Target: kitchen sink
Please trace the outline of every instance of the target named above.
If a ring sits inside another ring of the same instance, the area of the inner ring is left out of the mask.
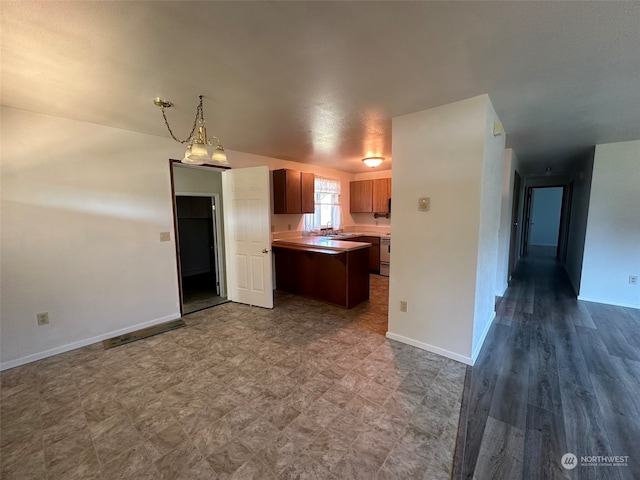
[[[322,235],[325,237],[330,238],[349,237],[354,236],[353,234],[347,233],[338,233],[334,234]]]

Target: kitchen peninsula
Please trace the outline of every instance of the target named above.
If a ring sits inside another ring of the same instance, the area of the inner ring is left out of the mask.
[[[276,288],[292,293],[321,300],[350,309],[361,303],[369,298],[369,255],[370,243],[330,239],[325,237],[300,237],[273,241],[272,246],[275,257]]]

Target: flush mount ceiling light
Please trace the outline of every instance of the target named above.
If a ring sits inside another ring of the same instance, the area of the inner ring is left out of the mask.
[[[365,165],[369,167],[374,168],[378,166],[384,161],[384,157],[367,157],[363,159],[361,160],[363,161]]]
[[[154,98],[154,104],[162,108],[162,114],[167,128],[172,138],[176,141],[183,144],[188,143],[184,158],[180,161],[185,164],[198,165],[207,164],[221,166],[228,166],[226,154],[219,138],[214,136],[209,137],[216,140],[216,145],[212,144],[207,135],[203,111],[203,96],[200,95],[193,126],[188,138],[184,140],[180,140],[175,136],[170,127],[166,115],[166,109],[174,105],[170,102],[159,98]],[[214,147],[210,156],[208,147]]]

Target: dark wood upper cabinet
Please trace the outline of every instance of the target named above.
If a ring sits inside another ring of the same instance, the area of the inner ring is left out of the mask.
[[[391,197],[391,178],[384,178],[382,179],[377,179],[373,180],[373,212],[380,213],[389,213],[389,200]]]
[[[391,178],[384,178],[382,179],[367,180],[350,182],[350,213],[389,213],[389,200],[391,197]]]
[[[367,213],[373,211],[373,196],[372,198],[373,190],[373,180],[366,180],[362,181],[356,181],[350,182],[350,213]]]
[[[315,186],[315,177],[313,173],[301,172],[301,213],[315,213],[315,192],[314,194]]]
[[[309,173],[302,173],[296,170],[284,169],[272,171],[273,179],[274,214],[290,214],[313,213],[314,209],[314,175]]]

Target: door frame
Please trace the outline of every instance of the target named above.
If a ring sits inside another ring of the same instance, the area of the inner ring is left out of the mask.
[[[562,205],[560,231],[557,254],[557,258],[564,262],[566,262],[569,239],[569,233],[571,222],[571,207],[573,200],[574,181],[572,179],[569,184],[564,186],[562,200]]]
[[[560,258],[561,250],[561,245],[563,242],[564,227],[565,221],[567,225],[566,232],[568,234],[569,211],[570,203],[566,202],[567,192],[567,184],[561,183],[559,184],[528,186],[525,189],[525,201],[523,215],[523,228],[522,233],[521,256],[527,255],[528,251],[530,237],[531,223],[531,214],[535,196],[534,192],[536,189],[559,188],[563,189],[560,206],[561,209],[557,243],[556,248],[556,258]],[[566,244],[564,248],[566,252]]]
[[[528,252],[529,234],[530,225],[531,219],[531,213],[533,201],[533,187],[525,187],[525,200],[523,212],[522,227],[522,235],[520,249],[520,256],[522,257],[526,256]]]
[[[518,228],[520,221],[520,202],[522,187],[522,179],[517,170],[514,170],[512,204],[509,251],[508,266],[508,278],[507,280],[509,283],[518,261]]]
[[[180,314],[182,318],[184,314],[183,301],[183,291],[179,248],[178,233],[177,208],[176,195],[187,196],[198,196],[211,197],[216,196],[218,201],[218,205],[216,205],[214,218],[217,218],[217,224],[221,227],[219,194],[205,193],[200,193],[196,194],[191,192],[176,194],[175,187],[174,168],[174,164],[179,164],[183,167],[196,168],[210,168],[217,171],[223,171],[228,170],[232,167],[215,166],[211,165],[192,165],[184,164],[179,160],[170,158],[168,163],[169,167],[171,194],[171,199],[173,218],[174,241],[176,264],[177,268],[176,272],[177,276]],[[220,285],[220,296],[226,296],[226,270],[224,264],[224,254],[220,260],[216,257],[216,268],[221,270],[221,275],[225,275],[224,277],[218,276],[218,282]],[[216,252],[223,244],[220,230],[218,227],[218,236],[216,236],[216,226],[214,222],[214,233],[216,245]]]

